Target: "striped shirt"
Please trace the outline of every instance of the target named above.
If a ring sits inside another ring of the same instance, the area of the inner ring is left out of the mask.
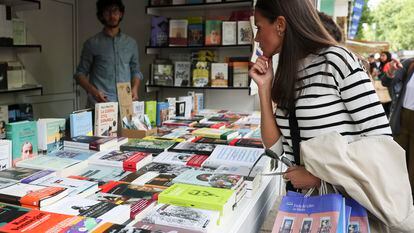
[[[371,81],[359,63],[357,57],[346,49],[338,46],[333,46],[322,50],[317,54],[312,54],[302,60],[299,71],[299,76],[297,92],[296,113],[301,140],[304,141],[320,135],[335,131],[346,137],[349,142],[354,141],[361,135],[387,135],[391,136],[391,131],[388,120],[380,103]],[[275,116],[277,124],[281,131],[282,135],[276,143],[270,148],[280,155],[284,153],[293,161],[292,141],[290,136],[289,119],[288,115],[280,109],[276,109]]]

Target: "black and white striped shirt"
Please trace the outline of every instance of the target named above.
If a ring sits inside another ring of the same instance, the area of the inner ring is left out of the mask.
[[[297,117],[301,140],[304,141],[320,135],[334,131],[339,132],[342,136],[346,136],[349,142],[356,140],[361,135],[391,135],[391,129],[387,118],[369,77],[361,67],[356,56],[344,48],[337,46],[333,46],[322,50],[317,54],[312,54],[303,60],[299,73],[299,81],[301,84],[297,90],[296,117]],[[292,143],[290,135],[289,120],[288,116],[278,108],[275,113],[277,124],[282,133],[282,137],[270,148],[280,155],[284,152],[289,158],[293,160]]]

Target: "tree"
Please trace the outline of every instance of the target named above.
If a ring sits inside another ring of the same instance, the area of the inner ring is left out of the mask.
[[[359,23],[358,29],[356,34],[355,39],[360,40],[366,40],[366,36],[365,36],[362,24],[365,23],[369,24],[368,25],[372,24],[373,18],[371,14],[370,7],[369,9],[368,4],[369,0],[364,0],[365,2],[362,12],[361,17]]]

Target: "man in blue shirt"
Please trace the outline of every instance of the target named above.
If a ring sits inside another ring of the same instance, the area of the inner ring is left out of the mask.
[[[120,31],[120,26],[125,10],[125,8],[121,0],[98,0],[96,4],[97,8],[97,16],[99,20],[104,26],[103,30],[89,39],[84,43],[79,65],[78,65],[76,73],[74,77],[79,85],[83,87],[88,95],[87,107],[93,107],[96,102],[117,102],[117,83],[126,82],[130,82],[132,89],[131,91],[133,100],[138,100],[138,93],[140,82],[144,77],[140,71],[138,56],[138,47],[136,41],[132,38]]]

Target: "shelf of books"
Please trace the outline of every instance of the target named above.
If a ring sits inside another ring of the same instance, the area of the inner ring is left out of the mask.
[[[36,51],[41,52],[42,50],[42,46],[40,45],[31,45],[27,44],[25,45],[0,45],[0,48],[7,49],[14,49],[18,51],[19,53],[24,52],[29,52]]]
[[[252,45],[250,44],[245,44],[241,45],[210,45],[190,46],[161,46],[163,47],[157,46],[146,46],[146,54],[160,54],[162,50],[166,49],[169,50],[190,50],[217,49],[245,49],[249,51],[253,50],[252,49]]]
[[[36,85],[34,86],[30,86],[15,88],[4,89],[0,89],[0,94],[20,93],[23,92],[35,92],[42,96],[43,92],[43,87],[40,85]]]
[[[215,1],[209,1],[205,2],[198,0],[193,0],[194,3],[186,3],[184,0],[182,4],[164,4],[166,5],[160,4],[151,4],[146,7],[146,13],[150,15],[160,15],[170,11],[193,10],[205,10],[230,9],[248,7],[253,7],[253,0],[237,0],[233,1],[229,0]],[[149,3],[154,2],[153,0]],[[190,2],[192,1],[187,1]]]
[[[154,85],[146,85],[146,88],[147,92],[157,91],[162,88],[175,89],[184,89],[203,90],[248,90],[251,88],[247,87],[214,87],[208,86],[202,87],[184,86],[172,86]]]
[[[40,9],[41,7],[41,2],[38,0],[0,0],[0,5],[6,5],[12,7],[13,12],[14,11],[33,10]]]

